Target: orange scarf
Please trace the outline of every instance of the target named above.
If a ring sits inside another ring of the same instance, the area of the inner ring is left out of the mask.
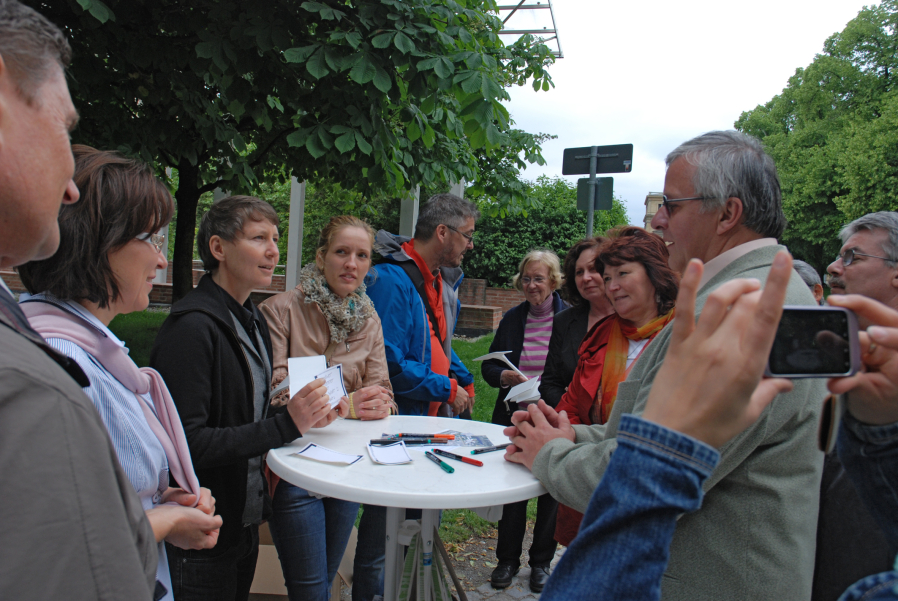
[[[626,366],[629,344],[629,340],[643,340],[647,338],[651,341],[674,317],[676,309],[671,309],[667,314],[657,317],[648,323],[639,328],[632,326],[620,319],[616,319],[613,325],[606,351],[600,387],[600,397],[596,399],[596,409],[600,419],[594,423],[603,424],[607,422],[617,395],[619,384],[625,380],[629,372]]]

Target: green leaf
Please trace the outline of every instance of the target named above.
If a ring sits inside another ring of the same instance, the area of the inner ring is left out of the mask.
[[[320,140],[322,144],[325,148],[332,148],[334,144],[334,138],[327,131],[324,126],[319,126],[317,129],[317,133]]]
[[[354,131],[353,129],[342,125],[334,125],[329,127],[330,133],[337,135],[349,133],[353,133]]]
[[[308,2],[303,2],[300,6],[304,9],[310,12],[319,12],[322,8],[326,8],[325,5],[318,2],[310,2],[306,1]]]
[[[285,60],[290,63],[303,63],[307,61],[310,55],[318,49],[322,45],[318,43],[303,47],[287,49],[284,53]]]
[[[435,72],[440,78],[445,79],[451,76],[455,68],[453,63],[448,59],[444,57],[440,57],[434,67]]]
[[[208,59],[212,58],[212,52],[213,44],[209,42],[201,42],[196,45],[195,50],[198,57]]]
[[[325,52],[320,49],[314,53],[306,63],[306,69],[309,73],[311,75],[317,79],[320,79],[330,72],[326,64]]]
[[[467,73],[466,72],[464,79],[461,80],[461,86],[463,91],[467,94],[473,94],[479,90],[482,84],[480,76],[478,76],[480,72],[472,71]]]
[[[375,77],[377,71],[375,65],[366,56],[352,68],[349,75],[352,80],[360,84],[368,83],[370,81]]]
[[[245,113],[245,108],[243,104],[237,100],[233,100],[228,106],[228,111],[233,115],[235,119],[239,120],[241,116]]]
[[[308,152],[316,159],[320,158],[322,156],[326,153],[325,149],[321,147],[318,136],[312,135],[307,138],[305,145]]]
[[[285,111],[279,99],[273,96],[267,96],[267,101],[270,107],[274,109],[275,108],[282,113]]]
[[[464,27],[460,27],[458,33],[458,37],[463,43],[468,44],[472,42],[473,38],[470,32]]]
[[[365,140],[363,136],[359,132],[355,132],[356,142],[360,151],[369,156],[372,151],[372,145]]]
[[[356,146],[355,137],[354,133],[347,133],[338,137],[335,141],[335,146],[341,153],[345,153],[351,150]]]
[[[376,36],[371,40],[372,46],[379,49],[387,48],[391,44],[393,37],[397,34],[394,32],[386,32],[388,33],[383,33]]]
[[[361,35],[357,32],[350,32],[346,34],[345,38],[347,42],[353,49],[357,49],[362,39]]]
[[[494,124],[490,123],[486,129],[486,138],[490,145],[494,147],[500,145],[502,140],[502,136],[498,129]]]
[[[501,93],[501,88],[494,78],[489,75],[484,71],[481,75],[481,82],[480,91],[484,98],[491,99],[498,97]]]
[[[414,142],[420,138],[422,134],[420,129],[417,123],[413,120],[406,129],[409,141]]]
[[[79,5],[86,11],[88,12],[101,23],[104,24],[110,20],[115,21],[115,15],[108,6],[99,0],[78,0]]]
[[[431,148],[435,142],[435,133],[431,126],[428,123],[422,135],[422,140],[427,148]]]
[[[240,153],[244,153],[247,148],[246,144],[242,136],[238,132],[232,139],[233,144],[236,151]]]
[[[392,88],[392,79],[386,71],[378,65],[376,65],[376,73],[373,82],[374,84],[381,92],[386,93]]]
[[[420,106],[421,110],[426,114],[431,114],[434,110],[436,99],[436,94],[433,94],[424,99]]]
[[[415,50],[415,45],[413,41],[407,36],[403,32],[398,32],[394,38],[393,42],[397,48],[404,54],[406,54]]]
[[[311,128],[306,128],[304,129],[299,129],[295,131],[288,135],[286,139],[290,147],[299,147],[305,145]]]
[[[436,66],[440,59],[438,58],[430,58],[419,61],[416,66],[418,70],[421,71],[433,69]]]

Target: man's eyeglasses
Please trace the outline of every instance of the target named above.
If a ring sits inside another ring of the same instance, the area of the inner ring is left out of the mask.
[[[895,262],[895,260],[890,258],[862,253],[858,252],[854,249],[849,249],[837,255],[842,261],[844,266],[849,266],[853,263],[856,256],[861,256],[873,258],[877,258],[891,262]]]
[[[154,247],[157,252],[161,252],[165,244],[166,238],[164,234],[152,233],[144,233],[135,237],[136,240],[145,241]]]
[[[449,229],[458,233],[465,238],[468,242],[473,243],[474,238],[474,234],[466,234],[462,232],[451,226],[444,224]]]
[[[711,198],[707,197],[693,197],[673,199],[669,199],[666,195],[662,195],[662,204],[669,216],[671,215],[671,209],[670,204],[672,203],[688,201],[695,200],[707,200]]]
[[[539,285],[543,284],[546,280],[546,278],[540,277],[536,277],[532,278],[527,276],[521,278],[522,285],[528,285],[532,283]]]

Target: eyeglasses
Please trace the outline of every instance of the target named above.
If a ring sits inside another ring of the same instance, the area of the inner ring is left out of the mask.
[[[474,238],[474,234],[466,234],[449,225],[443,224],[444,225],[449,229],[458,233],[466,239],[468,243],[473,243]]]
[[[666,195],[662,195],[662,204],[670,217],[671,211],[670,203],[682,202],[686,201],[697,200],[707,200],[711,197],[693,197],[674,199],[669,199]]]
[[[855,249],[849,249],[837,255],[842,261],[844,266],[850,266],[854,262],[855,256],[861,256],[873,258],[877,258],[891,262],[894,262],[894,259],[857,252]]]
[[[543,284],[546,280],[546,278],[540,277],[536,277],[532,278],[527,276],[521,278],[522,285],[528,285],[532,283],[539,285]]]
[[[162,252],[163,246],[164,248],[166,238],[164,234],[152,233],[144,233],[135,237],[136,240],[145,241],[155,248],[156,252]]]

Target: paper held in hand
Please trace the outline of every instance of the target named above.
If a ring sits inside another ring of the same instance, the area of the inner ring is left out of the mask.
[[[525,382],[519,384],[511,388],[505,400],[506,406],[510,410],[508,404],[512,402],[518,403],[519,408],[527,404],[536,402],[540,399],[540,395],[538,387],[540,380],[538,376]]]
[[[324,379],[330,406],[335,407],[343,396],[347,396],[342,375],[342,365],[338,364],[328,368],[325,355],[316,356],[288,358],[288,376],[275,391],[279,391],[288,380],[290,399],[294,396],[307,384],[318,378]]]
[[[513,351],[498,351],[496,352],[492,352],[474,359],[474,361],[497,360],[502,361],[512,369],[523,377],[527,378],[517,367],[513,365],[505,355]]]

